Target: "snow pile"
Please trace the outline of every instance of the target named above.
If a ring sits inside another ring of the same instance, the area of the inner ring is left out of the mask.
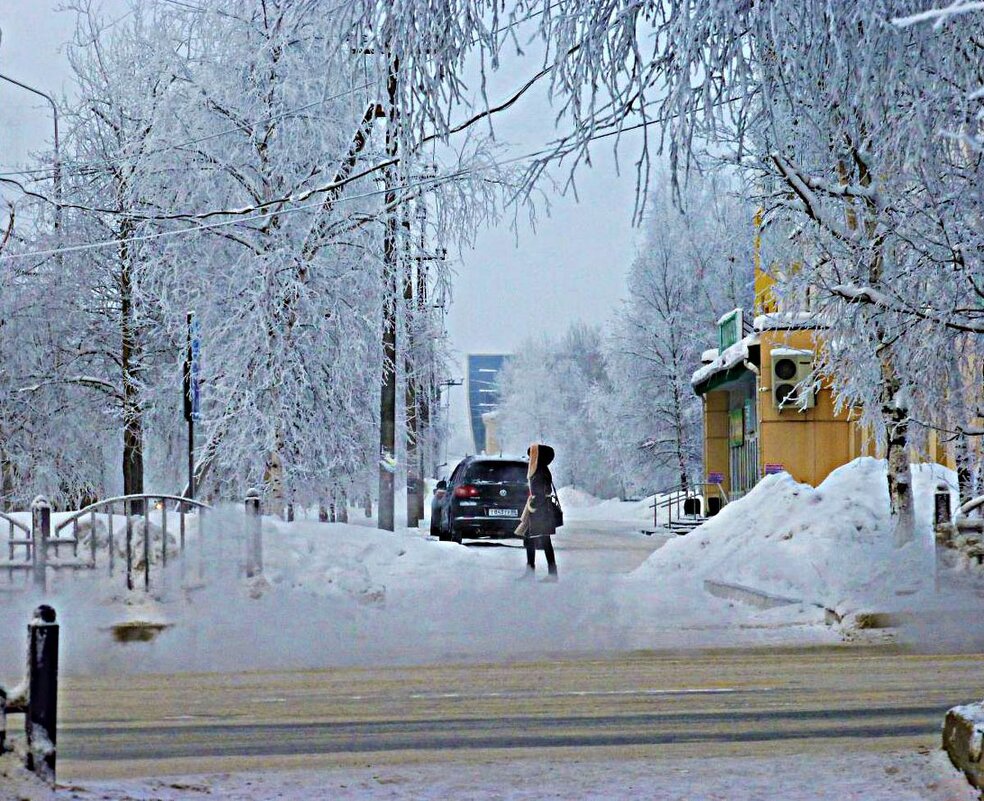
[[[216,510],[209,518],[203,579],[193,569],[183,570],[177,557],[154,579],[151,597],[122,589],[123,576],[85,571],[57,583],[49,600],[58,610],[64,651],[62,664],[67,672],[166,672],[170,670],[280,669],[380,663],[398,664],[513,657],[550,652],[623,649],[630,646],[617,620],[609,550],[621,537],[651,548],[657,544],[637,533],[624,534],[625,526],[594,524],[580,535],[593,544],[590,550],[568,559],[563,550],[577,524],[572,522],[557,541],[561,572],[560,584],[544,583],[542,553],[536,581],[527,579],[523,544],[516,540],[466,547],[429,538],[424,530],[379,531],[367,525],[319,523],[309,519],[289,523],[263,518],[263,577],[243,578],[245,539],[241,512]],[[0,677],[16,678],[23,668],[24,627],[20,624],[0,627]],[[4,600],[10,620],[26,622],[37,599],[29,589]],[[117,635],[128,626],[155,634],[142,640],[122,640]]]
[[[838,752],[797,754],[793,771],[787,754],[752,757],[717,756],[710,771],[707,758],[683,757],[658,759],[616,758],[557,759],[548,748],[536,760],[520,757],[432,763],[390,764],[327,768],[316,771],[275,771],[101,781],[73,782],[78,798],[105,801],[177,801],[190,798],[207,798],[216,801],[329,798],[335,801],[442,801],[451,798],[463,801],[489,801],[506,798],[516,801],[537,801],[547,798],[635,801],[639,798],[747,801],[778,799],[785,801],[842,801],[859,798],[868,801],[974,801],[979,797],[941,752],[905,751],[881,753]]]
[[[562,507],[566,510],[586,508],[595,506],[599,504],[600,500],[596,497],[585,491],[572,487],[562,487],[557,492]]]
[[[602,500],[582,491],[569,487],[563,487],[558,490],[560,501],[567,517],[574,520],[595,522],[606,521],[617,522],[631,529],[652,528],[653,520],[653,496],[633,501],[625,501],[615,498]]]
[[[53,791],[33,773],[26,770],[23,766],[21,756],[12,752],[0,753],[0,801],[52,801],[56,797]]]
[[[836,470],[817,488],[798,483],[785,473],[765,477],[747,496],[726,506],[721,513],[690,534],[667,543],[633,574],[633,578],[664,587],[673,584],[676,594],[703,594],[705,580],[729,583],[835,610],[841,615],[862,610],[886,611],[900,607],[901,599],[932,588],[933,578],[932,493],[938,480],[953,477],[939,465],[913,470],[917,520],[915,540],[903,548],[895,549],[884,461],[863,457]]]

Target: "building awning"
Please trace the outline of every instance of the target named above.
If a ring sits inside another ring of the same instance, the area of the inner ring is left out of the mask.
[[[749,372],[745,364],[749,357],[749,347],[758,343],[756,335],[749,335],[725,350],[715,359],[698,370],[692,375],[691,384],[696,394],[702,395],[736,379]]]

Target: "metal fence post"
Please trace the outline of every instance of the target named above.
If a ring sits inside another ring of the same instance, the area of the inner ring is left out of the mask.
[[[342,490],[340,494],[340,500],[338,508],[338,522],[344,523],[348,523],[348,497],[346,491]]]
[[[42,592],[46,592],[47,548],[47,543],[51,533],[51,505],[44,496],[39,495],[34,500],[31,507],[32,513],[32,547],[34,583]]]
[[[946,483],[940,482],[937,485],[934,497],[934,523],[936,527],[945,526],[950,524],[952,519],[951,498],[949,487]]]
[[[36,608],[34,618],[28,625],[28,688],[27,713],[25,717],[25,729],[27,744],[27,767],[50,784],[55,783],[56,767],[57,703],[59,630],[54,609],[46,604]]]
[[[245,498],[245,506],[247,537],[247,555],[246,576],[250,577],[261,574],[263,569],[262,544],[261,492],[255,487],[247,490]]]
[[[0,686],[0,755],[4,754],[6,739],[6,721],[7,695],[6,691]]]

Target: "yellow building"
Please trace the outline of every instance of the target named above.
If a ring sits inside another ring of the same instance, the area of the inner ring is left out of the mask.
[[[812,367],[818,329],[805,315],[775,313],[758,315],[748,326],[741,310],[736,310],[719,320],[719,349],[705,353],[705,365],[693,375],[693,387],[704,400],[704,461],[708,484],[719,485],[728,499],[739,497],[751,489],[763,475],[785,471],[797,480],[817,485],[835,468],[867,452],[863,435],[846,411],[835,411],[830,387],[812,385]]]
[[[786,471],[796,480],[817,486],[836,468],[862,455],[878,455],[849,410],[836,411],[830,385],[813,380],[813,362],[823,330],[807,314],[771,312],[759,314],[749,323],[739,308],[718,320],[719,348],[704,353],[704,364],[692,377],[693,388],[704,402],[704,461],[707,484],[721,490],[708,492],[708,512],[713,513],[720,504],[744,495],[765,475]],[[953,466],[952,455],[931,436],[928,449],[931,460]]]

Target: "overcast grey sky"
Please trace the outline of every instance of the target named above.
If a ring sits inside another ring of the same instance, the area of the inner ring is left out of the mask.
[[[596,148],[593,168],[578,173],[579,204],[571,197],[552,196],[550,217],[541,209],[535,231],[523,219],[515,233],[508,222],[478,232],[475,247],[464,251],[455,266],[454,303],[446,320],[451,347],[461,360],[458,377],[464,375],[464,356],[470,352],[513,352],[524,339],[547,332],[558,333],[576,320],[599,324],[613,314],[623,293],[624,277],[636,247],[638,231],[631,226],[635,179],[631,150],[623,163],[623,175],[617,177],[609,140]],[[67,64],[61,48],[72,30],[71,14],[55,12],[60,0],[0,0],[0,71],[52,94],[66,89]],[[51,140],[51,113],[42,100],[0,81],[0,165],[23,163],[30,149]],[[520,154],[540,146],[554,134],[553,117],[544,92],[532,93],[495,122],[497,137],[511,146],[507,155]],[[541,66],[533,55],[505,59],[505,69],[491,81],[490,100],[505,96]],[[454,401],[453,418],[464,435],[463,391],[452,390]],[[106,0],[107,9],[126,8],[121,0]],[[457,436],[454,451],[466,446]]]

